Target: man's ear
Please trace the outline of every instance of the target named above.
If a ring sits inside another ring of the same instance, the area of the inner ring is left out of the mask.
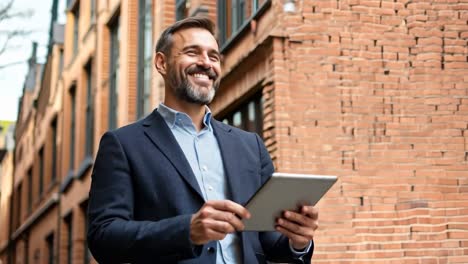
[[[161,75],[165,76],[167,72],[167,57],[161,52],[157,52],[154,58],[154,63],[157,70]]]

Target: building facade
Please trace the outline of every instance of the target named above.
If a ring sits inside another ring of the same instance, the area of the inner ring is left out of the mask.
[[[13,159],[14,153],[14,139],[15,123],[12,121],[8,121],[0,120],[0,227],[3,227],[0,236],[0,262],[6,263],[7,259],[4,258],[8,250],[9,240],[11,210],[12,190],[14,163]]]
[[[462,1],[403,1],[257,0],[68,0],[66,6],[67,19],[62,35],[58,24],[53,27],[47,62],[40,67],[31,62],[31,76],[27,78],[16,129],[15,166],[9,235],[0,257],[8,263],[93,263],[85,238],[87,201],[93,163],[101,135],[105,132],[137,120],[150,113],[164,97],[164,83],[153,67],[154,46],[163,29],[178,19],[195,15],[207,16],[217,23],[220,48],[223,58],[221,87],[210,107],[217,118],[225,122],[261,134],[273,159],[277,171],[337,175],[340,179],[319,203],[320,227],[316,234],[315,263],[468,263],[468,5]]]

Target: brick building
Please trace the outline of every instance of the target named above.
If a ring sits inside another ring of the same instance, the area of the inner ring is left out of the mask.
[[[0,261],[6,262],[6,260],[2,258],[4,251],[6,254],[9,238],[9,227],[11,204],[12,186],[13,178],[13,161],[14,139],[15,122],[11,121],[6,121],[0,120],[0,225],[2,232],[0,234]]]
[[[42,66],[31,65],[32,72],[36,71],[34,86],[27,85],[22,99],[16,134],[15,165],[11,230],[7,250],[0,252],[2,259],[16,263],[88,263],[93,261],[86,248],[85,231],[86,206],[92,167],[100,136],[107,130],[121,126],[145,116],[163,99],[163,84],[152,64],[155,43],[162,30],[177,19],[192,15],[205,15],[217,22],[223,62],[223,73],[221,87],[211,107],[216,117],[236,126],[257,132],[263,137],[278,171],[339,175],[339,181],[320,203],[320,227],[316,235],[315,263],[468,263],[468,5],[461,0],[440,1],[326,0],[184,0],[72,0],[67,2],[67,19],[62,36],[58,25],[53,28],[47,62]]]

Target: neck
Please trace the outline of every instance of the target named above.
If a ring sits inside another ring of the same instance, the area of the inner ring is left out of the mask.
[[[185,113],[191,118],[193,123],[194,123],[196,129],[199,131],[203,128],[203,119],[205,115],[206,109],[205,110],[205,105],[190,103],[183,101],[183,102],[166,93],[164,104],[169,107],[177,111]]]

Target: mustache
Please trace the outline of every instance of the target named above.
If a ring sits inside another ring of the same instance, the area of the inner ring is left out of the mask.
[[[193,65],[186,70],[186,73],[192,75],[192,74],[201,73],[206,74],[209,78],[213,80],[217,79],[218,76],[215,71],[211,68],[204,68],[200,66],[196,65]]]

